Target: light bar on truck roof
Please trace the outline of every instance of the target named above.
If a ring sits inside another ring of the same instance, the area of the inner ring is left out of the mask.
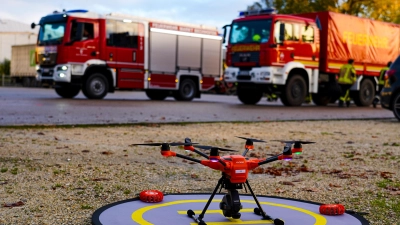
[[[67,13],[87,13],[88,11],[89,10],[78,9],[76,10],[69,10],[65,12]]]
[[[276,14],[276,10],[274,8],[271,8],[267,9],[259,10],[245,11],[241,11],[239,14],[239,16],[243,16],[258,15],[265,15]]]

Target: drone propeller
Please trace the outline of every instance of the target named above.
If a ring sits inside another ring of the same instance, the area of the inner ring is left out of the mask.
[[[306,141],[302,141],[298,140],[299,141],[293,140],[288,141],[284,140],[271,140],[273,141],[277,141],[282,143],[291,144],[312,144],[317,142]]]
[[[179,142],[165,143],[166,142],[162,143],[161,142],[159,143],[149,143],[133,144],[130,146],[161,146],[161,150],[164,151],[168,151],[170,150],[170,146],[191,146],[193,144],[198,144],[196,143],[187,142],[183,143]]]
[[[261,140],[250,138],[237,136],[235,137],[243,139],[247,141],[258,142],[265,142],[267,141]]]
[[[235,150],[223,148],[211,146],[199,145],[195,145],[193,146],[204,150],[213,150],[224,151],[237,152],[237,150]]]
[[[291,145],[294,144],[292,151],[293,153],[297,154],[301,154],[302,152],[302,144],[313,144],[316,142],[307,141],[303,141],[297,140],[299,141],[291,140],[293,141],[277,140],[272,140],[274,141],[278,141],[286,144],[285,148],[287,147],[291,148]]]

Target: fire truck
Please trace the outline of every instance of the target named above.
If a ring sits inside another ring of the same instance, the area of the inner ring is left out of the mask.
[[[222,74],[222,37],[218,35],[217,27],[169,22],[113,13],[105,15],[101,15],[85,10],[72,10],[68,11],[55,12],[41,18],[38,24],[32,23],[32,28],[39,24],[40,28],[36,49],[37,65],[37,79],[44,84],[51,84],[58,95],[64,98],[74,98],[81,90],[88,99],[102,99],[109,93],[119,90],[144,90],[149,98],[153,100],[163,100],[169,96],[173,96],[176,100],[189,101],[195,98],[200,98],[201,92],[212,89]]]
[[[285,106],[300,106],[305,100],[306,96],[312,96],[313,102],[317,105],[325,105],[335,102],[340,96],[340,89],[337,83],[338,74],[341,66],[347,63],[348,59],[353,59],[357,75],[357,81],[351,88],[351,95],[356,106],[369,106],[372,102],[378,87],[379,71],[400,54],[400,30],[399,25],[331,12],[318,12],[293,15],[281,15],[272,10],[266,10],[241,12],[240,17],[224,27],[224,44],[227,40],[227,67],[224,73],[224,81],[237,83],[237,94],[240,101],[245,104],[257,104],[264,94],[278,96]]]

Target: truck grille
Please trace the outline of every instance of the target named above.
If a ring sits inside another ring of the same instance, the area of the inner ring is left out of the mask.
[[[237,78],[237,80],[251,80],[251,76],[249,75],[238,75]]]
[[[47,53],[43,54],[38,54],[38,61],[40,65],[55,65],[56,63],[56,61],[57,53]]]
[[[232,56],[232,63],[249,62],[254,62],[258,63],[259,61],[259,52],[234,52]]]

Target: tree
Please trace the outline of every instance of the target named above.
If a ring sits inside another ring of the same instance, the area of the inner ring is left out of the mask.
[[[269,8],[275,8],[279,13],[286,14],[291,14],[322,11],[330,11],[362,17],[388,22],[400,23],[400,1],[396,0],[395,1],[373,0],[260,0],[247,8],[250,9],[262,7]]]
[[[7,75],[11,74],[10,73],[10,60],[6,59],[4,59],[4,61],[0,63],[0,76],[4,74]]]

